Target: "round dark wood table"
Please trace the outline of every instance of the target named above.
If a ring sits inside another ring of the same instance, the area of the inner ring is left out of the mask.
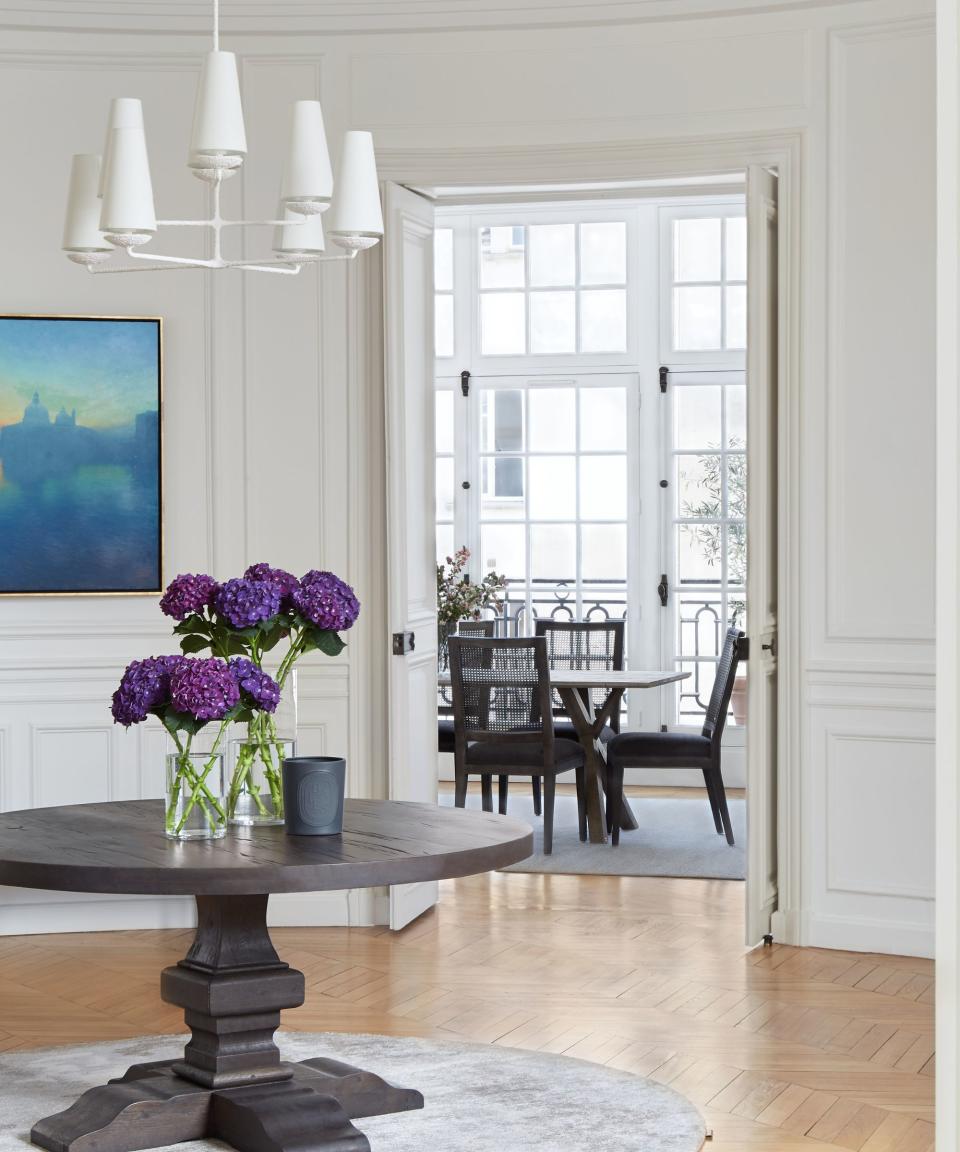
[[[67,891],[195,896],[199,915],[196,936],[186,958],[161,973],[161,998],[183,1008],[191,1036],[181,1060],[135,1065],[106,1085],[90,1089],[65,1111],[38,1121],[31,1132],[32,1143],[55,1152],[129,1152],[208,1137],[221,1139],[242,1152],[369,1152],[369,1142],[352,1120],[423,1107],[423,1097],[416,1089],[393,1086],[375,1074],[322,1057],[295,1064],[282,1063],[274,1038],[282,1009],[300,1006],[305,1000],[304,976],[279,959],[267,932],[267,904],[270,893],[334,890],[428,881],[480,873],[520,861],[532,853],[532,830],[521,822],[486,813],[399,802],[347,800],[341,836],[288,836],[282,827],[232,829],[224,840],[175,843],[164,836],[162,801],[137,801],[48,808],[0,814],[0,884]]]

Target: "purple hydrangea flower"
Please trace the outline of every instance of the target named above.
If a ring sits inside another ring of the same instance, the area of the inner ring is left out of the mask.
[[[235,629],[242,630],[256,625],[274,616],[280,611],[282,596],[279,586],[271,581],[242,578],[234,578],[218,586],[214,594],[213,605],[216,613]]]
[[[191,614],[200,613],[210,604],[217,585],[213,578],[205,574],[193,574],[187,573],[176,576],[170,583],[160,601],[162,613],[181,621]]]
[[[261,711],[272,713],[276,710],[280,700],[280,688],[276,681],[251,661],[243,657],[234,657],[229,661],[230,669],[245,701]]]
[[[359,616],[360,605],[351,587],[331,572],[312,570],[303,577],[292,598],[294,606],[302,617],[318,627],[329,630],[340,631],[350,628]]]
[[[188,714],[201,721],[220,720],[240,701],[240,690],[228,664],[220,659],[213,658],[191,659],[184,658],[170,673],[170,701],[175,711]]]
[[[124,672],[120,685],[112,696],[112,714],[116,722],[126,726],[144,721],[150,712],[168,703],[170,699],[170,674],[186,660],[180,656],[160,656],[132,662]]]
[[[259,581],[265,581],[275,584],[280,590],[285,606],[288,604],[299,583],[296,577],[283,569],[273,568],[265,563],[258,563],[248,567],[244,573],[244,578]]]

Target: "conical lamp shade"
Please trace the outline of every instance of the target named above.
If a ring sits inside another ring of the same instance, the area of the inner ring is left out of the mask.
[[[314,100],[303,100],[294,102],[289,147],[281,188],[281,198],[284,204],[304,214],[314,214],[324,211],[329,205],[333,190],[333,177],[320,103]]]
[[[328,223],[328,235],[340,246],[350,249],[361,249],[373,247],[383,235],[383,220],[372,135],[368,132],[350,131],[344,135],[335,196]]]
[[[106,174],[100,221],[100,227],[112,243],[124,246],[146,242],[157,229],[145,136],[141,128],[117,128],[112,133],[111,162]]]
[[[200,77],[197,91],[190,148],[191,163],[197,154],[215,156],[244,156],[247,148],[235,54],[223,51],[211,51],[206,55]]]
[[[113,250],[99,229],[99,221],[101,204],[98,196],[100,169],[100,158],[97,154],[74,155],[72,162],[62,248],[69,254],[85,254],[108,253]]]
[[[279,211],[281,218],[290,221],[289,225],[281,226],[275,229],[274,250],[278,255],[288,255],[299,260],[314,259],[325,251],[323,220],[321,214],[307,215],[296,213],[281,204]]]
[[[115,128],[126,127],[143,129],[144,125],[141,100],[137,98],[115,98],[111,101],[98,188],[98,195],[103,197],[106,173],[111,163],[112,133]]]

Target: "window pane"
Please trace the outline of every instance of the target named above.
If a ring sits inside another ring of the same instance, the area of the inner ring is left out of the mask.
[[[530,283],[534,286],[574,286],[576,269],[575,252],[575,226],[571,224],[539,225],[529,227],[530,265]]]
[[[580,457],[580,517],[586,520],[627,520],[627,476],[626,457],[618,455],[606,457],[594,456]]]
[[[567,519],[576,515],[576,477],[574,456],[549,456],[545,457],[531,457],[528,462],[530,486],[530,519]]]
[[[625,581],[627,574],[627,529],[625,524],[586,524],[581,527],[581,559],[583,581],[603,581],[610,580]]]
[[[529,416],[529,445],[531,451],[540,452],[574,451],[576,447],[575,419],[576,393],[573,388],[531,388],[528,394]]]
[[[674,291],[674,348],[689,351],[720,349],[721,345],[721,289],[717,287],[676,287]]]
[[[586,353],[621,352],[626,350],[626,293],[623,289],[583,291],[580,296],[581,316],[581,350]]]
[[[746,286],[733,286],[726,289],[725,347],[732,349],[745,349],[747,337],[746,294]]]
[[[709,594],[684,594],[679,597],[677,608],[678,626],[678,654],[683,657],[719,657],[724,638],[724,627],[721,598],[717,595]]]
[[[567,354],[576,352],[575,309],[575,292],[530,292],[531,332],[531,353],[548,353]]]
[[[444,390],[435,392],[435,434],[436,452],[441,453],[452,453],[454,449],[454,400],[452,391]]]
[[[687,518],[718,518],[722,516],[721,457],[716,455],[680,455],[676,457],[677,477],[677,507],[679,516]]]
[[[481,554],[484,571],[493,570],[505,575],[512,580],[524,580],[526,573],[525,544],[525,529],[523,525],[486,524],[481,526]]]
[[[677,529],[678,583],[683,584],[720,584],[722,573],[722,526],[718,524],[681,525]]]
[[[524,231],[522,227],[487,227],[479,230],[480,244],[480,288],[522,287],[525,281],[524,264]]]
[[[626,414],[626,389],[622,387],[606,388],[580,388],[580,445],[582,451],[601,450],[625,450],[627,439]]]
[[[745,454],[736,453],[727,457],[727,482],[728,516],[739,518],[746,518],[746,458]]]
[[[675,404],[675,416],[674,435],[675,446],[680,449],[690,449],[719,448],[721,438],[721,387],[714,385],[699,386],[678,386],[674,388]]]
[[[551,524],[549,525],[532,525],[530,529],[531,553],[531,578],[535,580],[543,580],[555,583],[565,581],[576,582],[576,527],[572,524]]]
[[[522,457],[482,457],[481,462],[481,516],[486,519],[522,519],[525,512],[524,489],[524,463]]]
[[[727,280],[747,280],[747,250],[746,217],[732,217],[726,219],[725,226],[726,261],[725,276]]]
[[[434,233],[434,286],[437,291],[453,290],[453,228],[437,228]]]
[[[719,281],[721,277],[721,220],[717,218],[707,219],[694,218],[686,219],[674,220],[674,280],[680,282],[699,281]]]
[[[454,515],[454,460],[448,456],[436,459],[436,520],[452,520]]]
[[[481,392],[481,430],[480,449],[485,452],[520,452],[524,450],[523,391],[519,389],[492,389]]]
[[[435,300],[435,356],[440,357],[452,357],[454,353],[454,299],[452,295],[436,295]]]
[[[709,702],[716,674],[717,664],[709,661],[683,662],[682,670],[691,674],[689,679],[680,683],[680,722],[700,724]]]
[[[452,556],[454,549],[454,526],[451,524],[438,524],[436,528],[437,563],[442,563],[446,562],[448,558]]]
[[[510,292],[480,295],[481,324],[481,350],[483,355],[500,355],[523,354],[526,348],[525,331],[525,298],[523,293]]]
[[[741,385],[728,385],[725,390],[726,404],[726,422],[727,446],[731,448],[744,448],[746,444],[746,387]]]
[[[727,548],[728,580],[730,584],[746,584],[746,531],[744,523],[731,523],[727,530]]]
[[[626,224],[622,222],[606,222],[602,223],[583,223],[580,227],[580,254],[581,260],[580,283],[584,285],[604,284],[609,285],[624,284],[626,280]]]

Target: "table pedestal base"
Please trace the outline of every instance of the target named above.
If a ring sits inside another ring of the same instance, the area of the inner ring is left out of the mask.
[[[423,1108],[423,1096],[415,1090],[394,1087],[373,1073],[321,1057],[293,1065],[282,1063],[273,1038],[283,1008],[299,1006],[304,1000],[304,976],[278,959],[266,928],[267,895],[257,896],[197,896],[199,928],[187,958],[162,973],[162,999],[183,1007],[192,1035],[181,1060],[133,1065],[122,1078],[89,1090],[67,1110],[37,1122],[30,1135],[33,1143],[52,1152],[130,1152],[204,1138],[218,1138],[245,1152],[371,1152],[367,1138],[352,1125],[352,1119]]]

